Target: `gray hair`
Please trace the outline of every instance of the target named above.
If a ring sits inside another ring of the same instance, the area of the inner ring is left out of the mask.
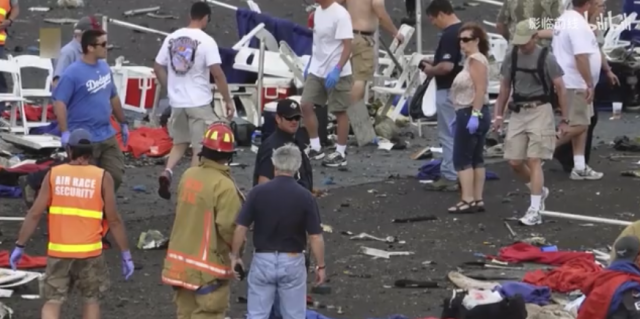
[[[271,159],[275,170],[284,173],[293,175],[298,172],[298,171],[301,166],[302,159],[302,155],[300,149],[295,145],[291,143],[288,143],[274,150]]]

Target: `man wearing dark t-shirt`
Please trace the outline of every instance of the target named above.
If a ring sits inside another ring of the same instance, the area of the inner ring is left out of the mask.
[[[440,179],[430,184],[426,184],[428,190],[443,191],[457,191],[458,187],[456,171],[453,166],[453,136],[450,125],[455,118],[455,111],[449,96],[449,92],[454,79],[462,69],[463,58],[458,38],[458,33],[462,23],[454,13],[451,3],[447,0],[433,0],[426,9],[426,13],[431,23],[442,31],[433,61],[423,61],[422,65],[423,71],[429,76],[434,76],[437,85],[436,100],[438,134],[439,142],[444,152],[440,169],[441,173]]]
[[[298,129],[301,118],[301,110],[299,102],[289,99],[285,99],[278,102],[276,112],[276,117],[277,127],[274,133],[270,135],[267,139],[263,141],[257,153],[255,167],[253,177],[253,186],[260,184],[265,183],[274,178],[274,169],[271,157],[274,150],[288,143],[296,144],[303,152],[302,164],[299,170],[294,177],[299,184],[310,191],[313,189],[313,176],[311,164],[309,159],[304,152],[305,146],[296,139],[295,135]]]

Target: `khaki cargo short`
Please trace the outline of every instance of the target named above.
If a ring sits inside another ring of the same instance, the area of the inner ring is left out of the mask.
[[[315,105],[322,106],[327,105],[330,113],[342,112],[346,112],[351,104],[351,97],[350,93],[353,82],[352,76],[342,76],[333,89],[329,90],[325,88],[325,79],[312,74],[308,74],[301,97],[301,103],[311,103]]]
[[[73,259],[48,257],[45,273],[40,279],[40,297],[46,301],[53,301],[64,302],[73,288],[78,289],[85,302],[94,302],[102,299],[103,295],[110,286],[109,273],[103,255],[85,259]]]
[[[208,126],[219,119],[214,112],[212,105],[206,105],[190,108],[172,108],[172,112],[167,125],[174,144],[183,144],[190,143],[194,149],[200,150],[201,144],[205,132]]]
[[[211,293],[204,295],[198,295],[193,291],[181,288],[175,288],[174,301],[177,307],[177,319],[224,319],[229,306],[229,302],[230,290],[228,282],[227,282]]]
[[[117,191],[123,180],[125,168],[124,155],[115,136],[101,142],[94,143],[93,148],[93,159],[96,165],[108,172],[113,177],[115,191]]]
[[[351,61],[354,81],[370,81],[373,79],[374,71],[374,37],[358,34],[354,34],[354,38],[352,42],[352,54]]]
[[[552,159],[555,148],[556,138],[554,113],[551,104],[545,104],[532,108],[521,109],[519,113],[512,112],[508,126],[504,151],[504,158],[508,160],[524,160],[529,158],[546,159],[544,160]]]
[[[591,118],[594,114],[593,103],[587,103],[586,98],[586,91],[578,89],[568,89],[566,94],[569,116],[569,126],[589,126],[591,122]]]

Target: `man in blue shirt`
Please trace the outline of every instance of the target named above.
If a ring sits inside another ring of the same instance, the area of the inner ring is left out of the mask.
[[[432,0],[425,12],[432,24],[442,31],[433,61],[426,61],[422,64],[424,73],[435,78],[437,88],[436,95],[437,121],[439,142],[443,149],[443,157],[440,169],[441,177],[436,182],[426,185],[424,189],[436,191],[458,191],[457,175],[453,165],[453,136],[450,126],[455,117],[455,111],[449,95],[453,81],[462,68],[463,60],[458,33],[462,24],[453,11],[453,6],[449,0]]]
[[[55,86],[63,72],[74,62],[81,60],[83,53],[81,43],[81,39],[83,32],[90,30],[103,30],[97,19],[93,16],[88,16],[80,19],[74,26],[74,38],[61,49],[59,56],[56,60],[53,78],[53,85]]]
[[[89,30],[82,33],[81,44],[83,54],[82,59],[71,64],[63,73],[53,93],[54,108],[62,138],[62,144],[66,146],[69,136],[69,132],[81,128],[90,132],[94,149],[93,157],[97,165],[107,171],[112,175],[116,189],[120,186],[124,172],[124,157],[116,137],[116,130],[111,126],[110,118],[112,114],[120,123],[123,144],[127,146],[128,134],[128,128],[119,97],[112,79],[110,68],[105,60],[107,51],[106,33],[101,30]]]

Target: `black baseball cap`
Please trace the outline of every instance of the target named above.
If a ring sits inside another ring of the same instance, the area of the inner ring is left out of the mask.
[[[634,262],[640,253],[640,239],[635,236],[626,236],[618,239],[614,244],[613,251],[614,249],[614,261],[624,260]]]
[[[278,102],[277,107],[276,114],[280,116],[285,118],[289,118],[297,116],[301,116],[301,109],[300,105],[297,101],[290,99],[283,99]]]
[[[69,139],[68,141],[68,145],[72,147],[81,147],[90,146],[91,144],[91,135],[87,130],[81,129],[76,129],[70,133]]]

